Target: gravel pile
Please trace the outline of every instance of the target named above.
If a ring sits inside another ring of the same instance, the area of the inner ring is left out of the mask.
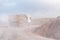
[[[57,19],[53,21],[51,21],[43,25],[42,26],[35,29],[34,32],[39,35],[42,36],[49,38],[51,38],[55,39],[60,40],[60,19],[58,18],[59,19],[55,18]]]

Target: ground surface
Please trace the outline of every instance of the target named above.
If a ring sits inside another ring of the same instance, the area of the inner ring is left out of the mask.
[[[34,22],[32,21],[33,22],[32,25],[26,26],[24,25],[19,27],[12,27],[12,26],[8,26],[6,24],[0,24],[0,40],[54,40],[54,39],[50,39],[50,38],[42,37],[43,36],[37,35],[35,33],[33,33],[34,30],[36,30],[37,27],[40,27],[42,24],[44,24],[45,22],[48,22],[50,20],[46,21],[43,19],[43,21],[41,21],[39,20],[39,21],[34,21]],[[2,25],[4,25],[2,26]],[[44,22],[43,21],[44,21]],[[0,22],[1,23],[1,22]],[[6,25],[6,26],[5,26]]]
[[[0,40],[54,40],[52,39],[51,39],[43,37],[36,35],[30,31],[33,30],[31,29],[38,27],[40,25],[36,25],[34,26],[33,24],[32,26],[28,26],[20,27],[11,27],[7,28],[6,26],[6,28],[2,27],[0,29]]]

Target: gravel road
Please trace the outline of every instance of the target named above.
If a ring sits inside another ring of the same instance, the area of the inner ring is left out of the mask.
[[[34,26],[33,24],[32,26],[28,26],[20,27],[5,27],[7,28],[1,27],[0,30],[0,40],[54,40],[56,39],[51,39],[43,37],[36,35],[30,31],[33,30],[31,29],[38,27],[40,25],[36,25]]]

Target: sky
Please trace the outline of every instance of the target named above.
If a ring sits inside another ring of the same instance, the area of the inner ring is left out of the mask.
[[[0,18],[3,19],[1,18],[2,16],[4,20],[4,16],[5,18],[7,14],[19,14],[17,13],[22,14],[29,14],[34,18],[50,18],[60,16],[60,0],[0,0],[0,13],[1,17]]]

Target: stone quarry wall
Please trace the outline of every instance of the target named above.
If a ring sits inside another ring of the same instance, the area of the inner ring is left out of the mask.
[[[55,18],[37,18],[39,19],[35,18],[37,19],[32,19],[32,24],[35,25],[46,24],[47,23],[55,20]]]
[[[49,27],[52,22],[51,20],[47,22],[46,22],[42,25],[36,28],[34,32],[35,32],[39,35],[41,36],[45,36],[46,33],[48,29],[48,25]]]
[[[36,29],[34,32],[39,35],[42,36],[49,38],[54,38],[52,39],[60,40],[60,17],[58,18],[55,19],[55,20],[48,22],[37,28]]]

